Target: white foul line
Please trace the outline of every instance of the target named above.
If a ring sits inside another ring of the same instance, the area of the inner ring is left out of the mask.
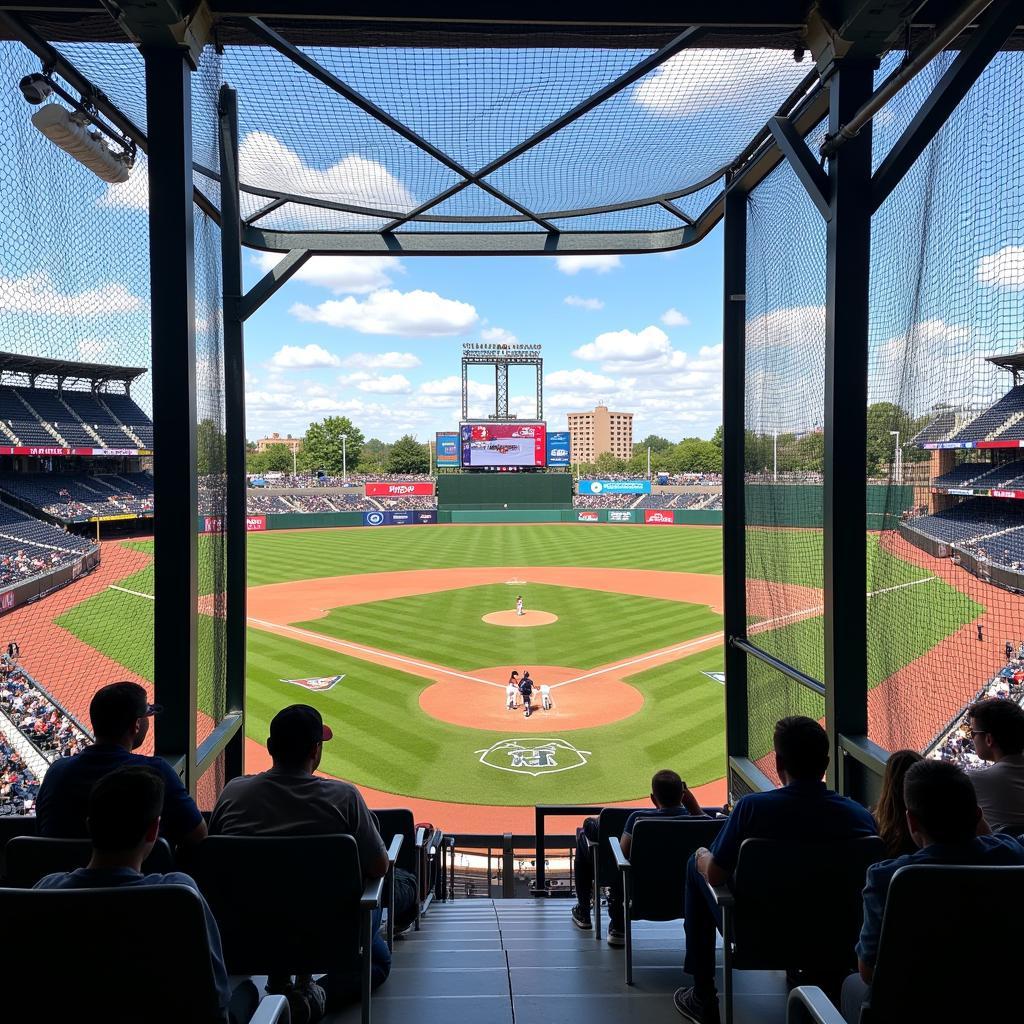
[[[312,631],[249,617],[247,621],[258,626],[269,627],[274,631],[284,631],[357,652],[371,655],[377,658],[411,666],[423,670],[433,678],[439,671],[447,675],[505,690],[504,685],[449,669],[389,653],[385,651],[334,638]]]
[[[115,585],[108,585],[109,589],[144,598],[150,600],[155,600],[154,595],[125,588]]]

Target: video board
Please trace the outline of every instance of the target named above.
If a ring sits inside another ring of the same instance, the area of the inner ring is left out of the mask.
[[[546,425],[539,422],[497,423],[489,422],[465,422],[460,425],[462,456],[462,468],[467,469],[538,468],[545,466],[546,448]]]
[[[458,432],[436,432],[436,464],[438,468],[459,468],[461,464],[459,438]]]

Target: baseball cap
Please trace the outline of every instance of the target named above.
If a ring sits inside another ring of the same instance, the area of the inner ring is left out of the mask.
[[[145,688],[135,682],[119,681],[101,687],[94,695],[90,703],[89,713],[94,732],[97,736],[116,737],[123,735],[138,718],[152,716],[160,713],[163,709],[161,705],[149,703]]]
[[[333,736],[332,730],[324,724],[320,712],[312,706],[301,704],[296,704],[287,707],[278,712],[270,723],[270,739],[274,747],[275,754],[289,753],[306,754],[316,743],[330,740]]]

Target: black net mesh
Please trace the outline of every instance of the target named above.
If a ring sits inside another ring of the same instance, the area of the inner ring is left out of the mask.
[[[1013,355],[1024,345],[1024,55],[1006,52],[997,57],[874,218],[871,296],[868,464],[869,546],[868,551],[869,733],[887,748],[940,746],[969,761],[962,732],[955,727],[963,706],[980,692],[1017,694],[1015,654],[1024,636],[1024,605],[1015,591],[1024,587],[1024,462],[1020,458],[1024,399],[1011,370],[997,368],[985,357]],[[875,163],[880,162],[953,58],[943,54],[875,120]]]
[[[749,636],[759,647],[817,680],[823,677],[822,584],[822,486],[825,326],[825,225],[788,164],[782,164],[749,196],[748,215],[745,442],[746,545]],[[770,750],[773,723],[785,714],[822,714],[822,702],[816,695],[755,659],[748,659],[751,753],[759,759]]]

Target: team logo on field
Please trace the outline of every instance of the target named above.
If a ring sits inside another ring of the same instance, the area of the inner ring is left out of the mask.
[[[725,672],[714,672],[704,671],[702,674],[715,681],[723,685],[725,684]]]
[[[321,692],[330,690],[339,682],[345,678],[345,674],[340,674],[327,677],[304,678],[288,679],[279,679],[283,683],[294,684],[312,691]]]
[[[533,776],[567,771],[587,764],[591,752],[577,749],[572,743],[560,738],[544,739],[523,738],[502,740],[485,749],[476,751],[481,763],[500,770]]]

